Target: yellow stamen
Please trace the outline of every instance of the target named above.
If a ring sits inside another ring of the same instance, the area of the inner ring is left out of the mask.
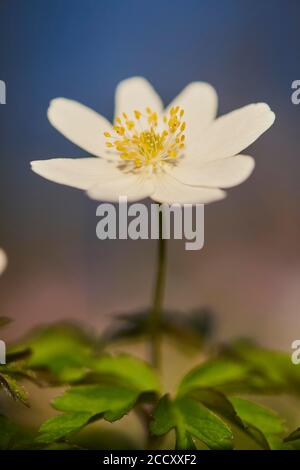
[[[112,148],[119,153],[122,160],[126,161],[137,168],[144,166],[152,165],[154,171],[168,159],[173,159],[180,156],[184,147],[185,137],[183,133],[186,127],[186,123],[182,119],[185,111],[178,106],[170,108],[169,113],[162,118],[165,128],[157,132],[158,120],[158,114],[149,107],[146,108],[146,115],[137,110],[133,111],[134,118],[133,119],[125,113],[115,119],[116,123],[113,127],[116,134],[112,135],[107,131],[103,135],[111,140],[105,143],[108,148]],[[146,119],[136,127],[137,122],[143,117]],[[142,129],[140,128],[147,122],[149,127]]]

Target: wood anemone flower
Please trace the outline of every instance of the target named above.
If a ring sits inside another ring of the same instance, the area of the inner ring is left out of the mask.
[[[251,156],[240,154],[274,123],[275,116],[266,103],[251,104],[217,118],[217,96],[213,87],[204,82],[192,82],[164,109],[161,99],[148,81],[140,77],[133,77],[121,82],[116,90],[114,123],[78,102],[64,98],[54,99],[49,106],[48,115],[51,124],[67,138],[95,157],[78,158],[60,158],[30,162],[33,171],[51,181],[84,190],[93,199],[107,201],[118,201],[119,196],[126,196],[130,202],[148,197],[158,202],[165,203],[208,203],[222,199],[227,195],[223,189],[238,185],[248,178],[254,167],[254,161]]]

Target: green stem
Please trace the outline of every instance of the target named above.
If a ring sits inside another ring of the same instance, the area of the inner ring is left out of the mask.
[[[152,307],[149,318],[150,334],[150,341],[151,361],[153,366],[158,369],[160,368],[161,360],[161,336],[160,332],[162,308],[163,304],[165,285],[166,263],[166,239],[163,239],[163,215],[161,211],[159,213],[159,239],[157,263],[157,269],[155,286]]]

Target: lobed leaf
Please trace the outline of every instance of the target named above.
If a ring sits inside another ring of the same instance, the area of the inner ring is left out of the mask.
[[[283,435],[285,428],[282,420],[277,413],[263,406],[248,400],[236,397],[231,397],[229,399],[238,415],[249,431],[251,435],[259,441],[260,441],[260,432],[270,448],[278,447],[278,443],[283,441],[279,437]]]
[[[55,409],[67,412],[89,412],[93,414],[103,413],[109,411],[116,411],[127,407],[137,399],[138,393],[136,390],[128,389],[121,387],[100,384],[98,385],[92,385],[76,386],[69,389],[61,396],[55,398],[52,404]]]
[[[50,443],[63,438],[74,432],[78,431],[92,420],[103,417],[108,421],[114,421],[124,416],[135,404],[141,391],[110,385],[100,384],[98,385],[93,385],[75,386],[66,391],[62,396],[55,398],[52,404],[55,409],[65,412],[65,414],[57,416],[43,423],[39,431],[38,442]]]
[[[39,431],[39,434],[36,439],[36,443],[46,443],[44,444],[52,443],[68,436],[72,433],[79,431],[82,427],[86,425],[91,418],[92,414],[88,412],[75,412],[73,413],[69,413],[53,417],[43,423]]]
[[[300,369],[294,366],[291,361],[289,354],[279,351],[269,350],[256,345],[249,341],[239,341],[229,347],[225,353],[232,358],[248,366],[253,371],[248,379],[249,386],[249,390],[258,393],[291,392],[296,393],[300,393]]]
[[[176,448],[181,449],[195,448],[192,437],[198,439],[211,449],[225,450],[232,449],[233,443],[233,436],[231,431],[225,422],[202,404],[191,398],[187,397],[180,397],[171,402],[168,396],[164,396],[160,401],[155,409],[151,426],[151,432],[155,435],[162,435],[174,428],[176,431]]]
[[[248,371],[247,366],[236,361],[228,359],[217,359],[208,361],[201,365],[191,370],[188,374],[184,376],[178,387],[178,394],[183,395],[199,388],[209,388],[220,387],[226,384],[231,384],[237,382],[239,382],[247,377]]]
[[[123,354],[116,356],[103,356],[94,360],[91,367],[94,371],[104,375],[114,377],[120,380],[123,385],[135,388],[135,389],[143,392],[150,391],[158,392],[160,388],[159,380],[157,374],[150,366],[150,365],[143,361],[130,355]]]
[[[213,389],[198,389],[190,393],[189,396],[200,402],[208,408],[216,413],[222,417],[234,423],[240,427],[244,427],[244,425],[233,406],[229,399],[221,392],[217,390]]]
[[[30,348],[32,352],[31,356],[28,361],[28,366],[34,369],[47,369],[60,381],[64,383],[73,382],[78,380],[85,376],[87,372],[87,365],[91,359],[93,344],[92,338],[87,337],[80,328],[71,324],[62,324],[44,328],[36,332],[24,345]]]

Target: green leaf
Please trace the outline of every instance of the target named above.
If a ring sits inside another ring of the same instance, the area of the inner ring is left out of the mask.
[[[300,369],[293,365],[288,354],[276,351],[268,350],[255,345],[248,341],[239,341],[221,350],[217,358],[206,362],[202,365],[189,372],[183,379],[179,387],[178,394],[185,394],[192,390],[199,388],[215,388],[228,394],[237,393],[247,393],[266,394],[284,392],[300,393]]]
[[[300,428],[297,428],[296,430],[291,433],[286,437],[285,436],[284,442],[290,442],[300,440]]]
[[[273,450],[300,450],[300,442],[298,441],[285,442],[285,440],[278,436],[273,435],[269,436],[268,435],[268,439],[269,447]]]
[[[36,438],[36,442],[48,444],[56,441],[68,436],[72,433],[79,431],[83,426],[87,424],[90,419],[92,414],[88,412],[75,412],[61,415],[51,418],[42,424],[41,428],[40,428],[38,437]]]
[[[284,432],[284,426],[282,420],[277,413],[263,406],[248,400],[235,397],[231,397],[230,400],[236,411],[239,417],[251,432],[255,438],[255,431],[260,431],[263,435],[271,448],[274,437],[282,435]]]
[[[180,415],[180,419],[183,418],[183,425],[188,433],[200,440],[210,448],[213,449],[231,449],[233,442],[233,436],[228,426],[218,417],[204,406],[196,401],[186,397],[176,400],[176,407],[179,411]]]
[[[0,384],[4,389],[14,400],[19,401],[23,404],[29,407],[28,402],[28,398],[27,393],[25,390],[12,376],[5,373],[3,375],[1,372],[0,377]]]
[[[190,393],[189,396],[200,402],[208,408],[213,411],[225,418],[238,425],[244,427],[243,423],[237,414],[232,404],[226,396],[221,392],[217,390],[211,389],[198,389]]]
[[[173,427],[176,431],[176,448],[183,449],[191,448],[193,444],[191,436],[198,439],[211,449],[222,449],[224,450],[231,449],[233,444],[233,436],[228,426],[217,416],[202,404],[188,397],[182,397],[172,401],[165,395],[160,401],[155,409],[151,426],[151,433],[159,436],[169,432]]]
[[[103,384],[93,385],[75,386],[66,391],[63,395],[54,399],[53,403],[53,407],[58,410],[68,412],[89,412],[93,415],[110,411],[116,411],[127,408],[128,406],[136,401],[138,394],[136,390],[127,389],[123,387],[111,386]]]
[[[269,443],[270,439],[269,437],[268,442],[262,432],[250,426],[241,420],[232,404],[228,398],[221,392],[217,390],[211,389],[198,389],[192,392],[191,396],[200,401],[206,406],[210,409],[215,412],[222,417],[228,420],[235,425],[252,439],[257,444],[266,449],[271,448]]]
[[[140,391],[113,385],[100,384],[96,385],[73,386],[62,395],[54,399],[52,404],[55,409],[65,412],[66,414],[54,417],[44,423],[41,427],[39,433],[38,441],[49,443],[63,438],[73,432],[78,431],[92,419],[98,419],[102,417],[108,421],[114,421],[124,416],[135,404],[140,394]]]
[[[284,428],[282,420],[275,412],[263,406],[241,398],[233,397],[235,398],[229,398],[234,407],[237,413],[244,422],[257,428],[265,434],[281,434],[284,432]]]
[[[101,383],[73,386],[61,396],[54,399],[52,404],[55,409],[65,412],[66,414],[53,418],[42,425],[38,441],[43,442],[52,442],[80,429],[92,419],[98,419],[103,418],[111,422],[120,419],[131,410],[138,400],[151,392],[158,392],[159,384],[157,376],[153,369],[142,360],[126,355],[106,356],[89,360],[89,365],[92,371],[97,374],[98,382],[100,378]],[[112,383],[108,379],[113,379]]]
[[[265,434],[282,434],[284,431],[284,427],[282,419],[273,411],[263,406],[248,400],[236,397],[231,397],[229,398],[235,409],[238,415],[239,415],[243,422],[258,428],[260,430]]]
[[[5,416],[0,414],[0,450],[12,450],[25,448],[26,445],[28,445],[30,439],[27,433],[23,432],[16,424],[12,422]]]
[[[245,391],[250,391],[258,393],[291,392],[300,393],[300,369],[293,365],[289,354],[279,351],[269,350],[256,345],[249,341],[239,341],[232,345],[227,349],[226,354],[238,361],[248,366],[252,371],[248,378],[248,385]]]
[[[197,389],[200,388],[210,388],[217,387],[243,380],[247,375],[248,369],[245,365],[229,359],[216,359],[214,360],[208,361],[201,365],[191,370],[182,380],[178,388],[178,395],[182,395]]]
[[[149,391],[159,391],[160,387],[159,381],[156,372],[145,362],[139,359],[125,354],[115,356],[103,356],[94,360],[91,367],[94,371],[104,375],[119,379],[123,385],[131,387],[144,392]]]
[[[16,425],[9,421],[5,416],[1,415],[0,416],[0,450],[4,450],[9,449],[10,445],[18,433],[18,429]]]
[[[91,359],[92,355],[93,340],[85,335],[80,328],[71,324],[62,324],[52,326],[39,330],[29,339],[25,345],[31,349],[32,354],[28,362],[28,366],[35,369],[46,369],[52,372],[58,380],[64,383],[73,382],[78,380],[85,376],[87,372],[87,365]]]
[[[25,354],[24,348],[22,351],[18,349],[18,353],[7,354],[7,363],[0,366],[0,388],[4,389],[14,400],[18,401],[29,407],[28,402],[27,394],[22,385],[17,382],[17,380],[25,378],[32,380],[34,380],[33,373],[32,371],[28,370],[25,361],[21,360],[28,356],[28,349]]]
[[[169,432],[176,424],[173,414],[173,409],[174,405],[169,398],[168,395],[164,395],[160,400],[157,405],[154,411],[153,416],[153,420],[151,423],[151,431],[153,435],[160,436],[165,434]]]

